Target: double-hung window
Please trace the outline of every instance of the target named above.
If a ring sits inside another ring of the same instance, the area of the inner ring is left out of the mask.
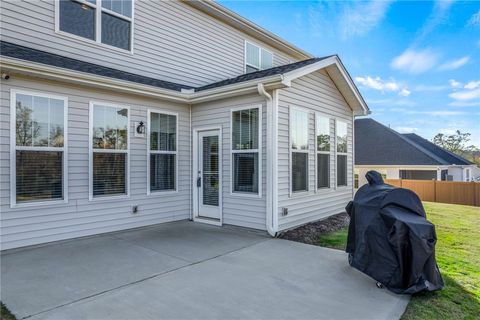
[[[232,138],[231,142],[232,148],[232,174],[233,178],[231,191],[235,193],[260,194],[261,177],[260,171],[261,129],[261,107],[254,107],[256,108],[238,109],[232,111]]]
[[[308,191],[308,161],[309,151],[308,142],[309,112],[292,108],[290,111],[290,140],[291,162],[291,192]]]
[[[337,186],[347,186],[347,162],[348,142],[347,137],[348,139],[348,127],[346,122],[341,121],[337,120],[336,123],[336,145],[337,157],[336,161],[337,165]]]
[[[272,68],[273,66],[273,54],[265,49],[258,46],[247,41],[245,43],[245,72],[249,73],[265,69]]]
[[[90,128],[91,132],[90,151],[90,199],[103,197],[128,195],[128,173],[129,151],[129,108],[113,105],[109,105],[101,103],[91,103],[90,110]]]
[[[45,94],[13,91],[11,93],[12,131],[11,135],[12,143],[11,161],[12,165],[11,180],[12,186],[11,205],[30,203],[60,201],[65,202],[67,198],[66,146],[67,128],[67,98],[54,96]]]
[[[58,0],[58,30],[83,38],[92,40],[96,42],[105,44],[125,50],[131,50],[132,42],[133,4],[133,0]]]
[[[148,166],[149,170],[148,183],[148,192],[151,193],[162,191],[176,191],[177,185],[176,179],[177,175],[177,122],[178,118],[177,114],[165,113],[160,113],[149,111],[148,156]]]
[[[317,189],[330,187],[330,160],[331,148],[330,137],[331,139],[330,130],[330,119],[327,117],[321,116],[317,114],[316,119],[316,151],[317,173]]]

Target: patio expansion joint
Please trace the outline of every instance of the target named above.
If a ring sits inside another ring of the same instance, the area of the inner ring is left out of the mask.
[[[237,252],[244,249],[258,245],[265,242],[275,240],[271,238],[267,238],[251,244],[239,248],[209,258],[194,262],[183,260],[189,264],[182,266],[163,272],[146,277],[129,283],[106,290],[77,299],[71,301],[39,312],[29,315],[23,317],[20,319],[26,319],[48,312],[70,305],[76,303],[98,296],[106,294],[110,292],[118,290],[138,284],[155,278],[164,276],[171,273],[199,264],[212,260],[216,259],[223,256]],[[156,250],[149,249],[158,253]]]

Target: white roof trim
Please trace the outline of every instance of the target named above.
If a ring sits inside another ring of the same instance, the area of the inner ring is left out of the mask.
[[[359,112],[355,115],[366,115],[370,114],[370,110],[368,106],[364,100],[355,84],[340,60],[337,56],[332,56],[311,64],[297,69],[284,74],[283,83],[287,86],[291,86],[291,81],[316,71],[327,68],[332,66],[336,68],[341,75],[345,82],[348,86],[356,101],[356,103],[348,103],[353,110]],[[336,84],[338,88],[338,84],[336,83]],[[332,79],[334,82],[336,81]]]

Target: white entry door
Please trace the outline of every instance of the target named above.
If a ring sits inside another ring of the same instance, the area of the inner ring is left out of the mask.
[[[197,139],[197,161],[196,168],[197,172],[196,187],[197,191],[198,211],[197,217],[213,219],[220,221],[221,219],[221,171],[221,141],[220,130],[216,129],[212,130],[198,131]]]

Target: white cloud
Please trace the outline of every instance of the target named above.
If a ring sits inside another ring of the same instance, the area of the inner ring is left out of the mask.
[[[405,97],[410,95],[411,93],[408,89],[404,88],[399,92],[399,95]]]
[[[447,105],[454,107],[480,107],[480,102],[475,102],[459,101],[455,101],[450,103]]]
[[[391,2],[387,1],[372,1],[368,2],[355,2],[345,7],[343,14],[338,18],[341,25],[342,38],[347,39],[352,37],[364,35],[377,26],[384,18]]]
[[[448,81],[451,87],[454,88],[459,88],[463,86],[463,84],[462,83],[457,81],[453,79],[451,79]]]
[[[468,19],[467,26],[479,26],[480,24],[480,9],[477,13],[473,14],[469,20]]]
[[[464,90],[451,93],[449,96],[450,97],[456,100],[463,101],[478,99],[480,99],[480,88],[472,90]]]
[[[383,92],[397,92],[401,96],[406,96],[410,95],[410,92],[405,86],[394,80],[383,80],[378,76],[374,78],[370,76],[363,77],[355,77],[355,81],[361,86]]]
[[[468,56],[467,56],[454,60],[448,61],[439,66],[439,70],[443,71],[446,70],[454,70],[459,68],[466,64],[470,61],[470,57]]]
[[[448,20],[449,16],[449,10],[454,1],[449,0],[447,1],[435,1],[432,11],[426,21],[417,33],[417,35],[414,41],[414,44],[422,42],[431,32],[433,32],[436,27],[443,24]]]
[[[471,81],[464,85],[465,90],[466,89],[471,89],[469,90],[475,89],[480,87],[480,80],[478,81]]]
[[[413,74],[417,74],[422,73],[431,69],[437,64],[439,56],[438,54],[429,49],[418,51],[411,49],[407,49],[400,55],[394,58],[391,63],[391,67],[395,69],[407,72]]]
[[[400,133],[411,133],[418,132],[419,130],[419,128],[411,127],[397,127],[394,129]]]
[[[447,135],[452,135],[456,133],[457,129],[451,128],[445,128],[440,130],[440,133]]]
[[[433,92],[446,90],[450,88],[449,86],[443,85],[418,85],[412,90],[420,92],[426,92],[433,91]]]

